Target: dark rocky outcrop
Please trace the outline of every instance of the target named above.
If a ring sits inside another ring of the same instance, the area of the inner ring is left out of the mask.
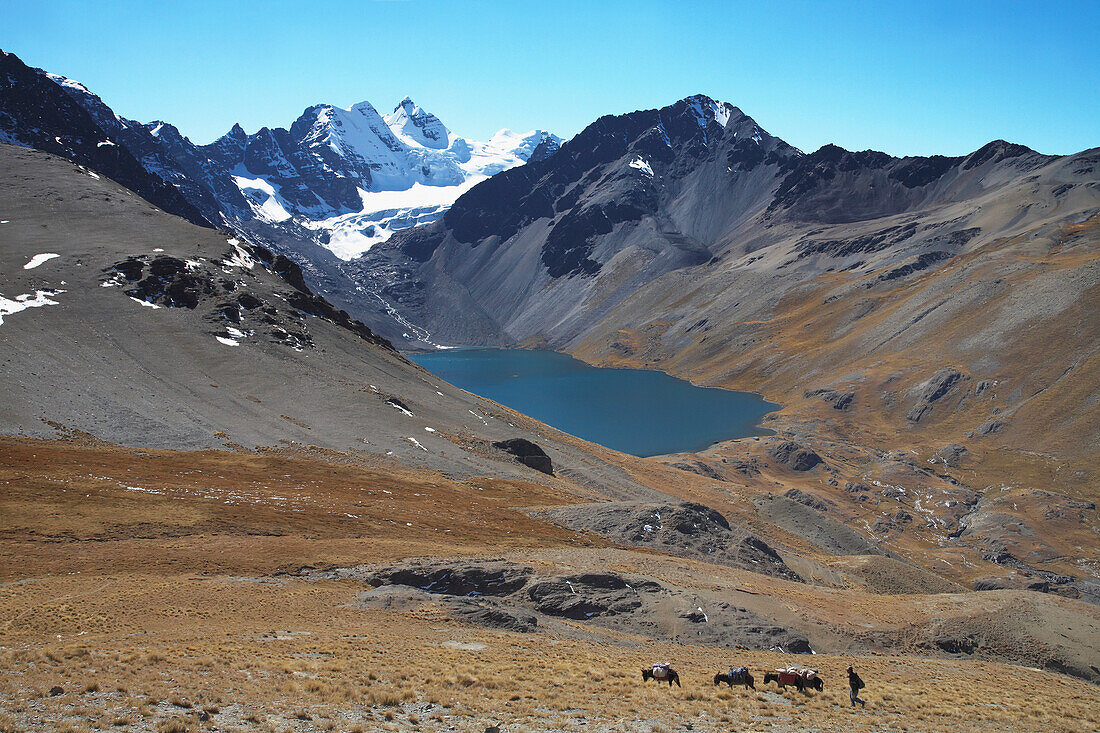
[[[526,585],[532,573],[531,568],[502,562],[473,564],[456,562],[416,563],[386,569],[373,574],[368,579],[373,586],[392,585],[404,585],[431,593],[461,596],[503,596],[516,592]]]
[[[454,600],[448,604],[448,609],[458,620],[490,628],[522,633],[529,633],[537,630],[538,620],[536,616],[521,610],[507,607],[498,602],[463,598]]]
[[[689,643],[801,653],[812,653],[807,637],[730,600],[728,592],[698,594],[643,576],[598,570],[543,576],[524,566],[497,560],[414,560],[384,569],[359,568],[313,569],[304,575],[315,580],[341,578],[364,580],[376,586],[357,595],[356,607],[405,611],[427,604],[437,604],[461,621],[508,631],[532,632],[561,620],[579,621],[650,638]]]
[[[662,590],[660,585],[652,581],[636,581],[632,584],[620,575],[609,573],[589,573],[580,575],[564,577],[533,583],[526,592],[537,610],[548,615],[580,620],[596,617],[630,613],[642,607],[641,593],[654,593]]]
[[[927,269],[938,263],[951,258],[951,253],[937,250],[922,253],[916,257],[879,275],[878,281],[886,281],[896,279]]]
[[[797,488],[792,488],[783,495],[818,511],[825,512],[829,510],[830,506],[836,507],[832,502],[821,498],[813,494],[801,490]]]
[[[902,509],[898,509],[892,516],[878,519],[871,526],[872,531],[878,534],[887,534],[891,532],[901,532],[905,530],[906,526],[912,523],[913,519],[912,514]]]
[[[790,440],[781,442],[769,450],[769,454],[779,463],[794,471],[802,472],[810,470],[823,462],[822,458],[812,450]]]
[[[938,461],[947,466],[956,467],[965,459],[969,452],[966,447],[955,443],[951,443],[939,449],[933,456],[933,461]]]
[[[215,295],[226,288],[206,268],[191,268],[185,261],[169,256],[156,256],[147,263],[141,257],[132,257],[117,263],[104,271],[120,276],[129,283],[136,283],[125,291],[127,295],[142,301],[166,307],[196,309],[201,298]],[[148,266],[148,275],[144,273]]]
[[[807,239],[799,245],[799,259],[818,254],[841,258],[859,254],[871,254],[891,248],[913,237],[917,232],[917,227],[914,223],[887,227],[876,232],[847,239],[837,239],[819,240]]]
[[[853,391],[840,391],[829,388],[818,388],[820,389],[809,390],[804,392],[804,397],[809,398],[814,397],[818,397],[835,409],[838,410],[846,410],[850,407],[855,395]]]
[[[362,322],[352,318],[346,311],[337,309],[325,299],[317,295],[310,293],[295,292],[288,295],[287,302],[290,306],[300,311],[326,320],[355,334],[365,341],[382,347],[392,351],[396,351],[391,342],[387,339],[375,333]]]
[[[956,386],[965,376],[954,368],[944,368],[935,373],[932,377],[921,385],[916,393],[916,403],[906,412],[906,418],[913,422],[919,422],[926,414],[932,410],[933,404],[942,398]]]
[[[551,459],[540,446],[528,440],[521,438],[513,438],[508,440],[494,442],[492,446],[511,454],[519,461],[529,467],[549,475],[553,475],[553,468]]]
[[[998,432],[1004,427],[1005,422],[991,417],[979,425],[975,432],[977,436],[983,436],[993,434]]]
[[[289,284],[301,293],[312,295],[312,292],[306,284],[300,266],[283,255],[278,255],[273,258],[271,265],[271,270]]]
[[[313,293],[306,283],[300,266],[283,255],[273,257],[270,268],[297,291],[287,295],[286,300],[289,305],[299,311],[328,321],[355,334],[365,341],[395,351],[397,351],[389,340],[375,333],[362,322],[351,317],[346,311],[338,309],[324,298]]]
[[[730,524],[722,514],[702,504],[688,502],[677,504],[602,504],[567,507],[546,512],[546,516],[572,529],[592,531],[616,541],[635,546],[652,548],[673,554],[740,568],[793,581],[801,581],[800,577],[788,567],[778,553],[762,539],[739,527]]]

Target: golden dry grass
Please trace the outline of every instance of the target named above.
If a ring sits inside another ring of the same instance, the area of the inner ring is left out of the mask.
[[[453,725],[464,731],[502,722],[528,730],[566,730],[583,719],[589,729],[628,730],[627,721],[644,721],[680,731],[689,723],[696,729],[768,729],[772,724],[821,729],[1002,730],[1088,730],[1100,723],[1100,692],[1089,684],[1052,674],[988,663],[871,656],[854,660],[867,682],[867,710],[849,708],[843,670],[850,659],[825,655],[813,658],[827,684],[821,694],[803,694],[762,684],[762,671],[790,662],[786,655],[673,645],[628,639],[578,641],[552,634],[515,634],[467,628],[429,610],[406,613],[355,610],[343,605],[356,591],[346,583],[297,581],[280,589],[254,584],[224,594],[216,582],[178,579],[211,616],[200,627],[187,615],[151,613],[174,596],[155,590],[125,634],[109,629],[79,636],[25,631],[5,635],[0,694],[5,701],[34,699],[35,705],[13,713],[23,724],[45,730],[65,719],[92,728],[102,716],[126,716],[138,729],[197,730],[200,709],[222,724],[264,723],[278,729],[295,721],[325,730],[326,721],[341,720],[373,730],[384,723],[435,731]],[[732,663],[747,664],[757,673],[757,691],[713,687],[712,673]],[[683,678],[683,689],[641,683],[639,668],[658,658],[672,661]],[[55,683],[67,688],[61,697],[42,696]],[[89,693],[89,680],[99,683],[99,690]],[[71,582],[97,585],[99,578]]]
[[[72,572],[148,570],[153,562],[167,571],[264,573],[308,564],[329,565],[417,554],[415,548],[430,545],[447,554],[482,554],[487,547],[546,546],[593,541],[531,517],[516,507],[576,502],[572,495],[538,484],[483,478],[457,482],[434,472],[406,469],[394,463],[341,462],[281,453],[136,451],[103,444],[93,445],[0,437],[0,578],[23,577],[55,568],[62,559]]]
[[[309,730],[481,730],[495,722],[510,730],[762,730],[820,729],[873,730],[1081,730],[1100,724],[1100,693],[1087,683],[1048,673],[989,663],[872,656],[856,660],[869,685],[867,711],[849,709],[841,672],[849,659],[824,654],[814,658],[828,685],[820,696],[764,689],[762,671],[791,661],[785,655],[667,644],[575,624],[535,634],[513,634],[463,626],[434,604],[403,612],[358,609],[353,602],[362,585],[349,580],[311,581],[277,571],[309,565],[352,564],[416,555],[502,554],[549,567],[591,566],[647,574],[668,582],[752,593],[738,597],[778,615],[797,613],[822,624],[909,621],[949,613],[957,601],[932,597],[896,598],[811,587],[644,552],[608,548],[537,520],[512,507],[570,502],[573,496],[545,486],[498,481],[454,482],[435,474],[295,456],[208,452],[188,454],[6,439],[0,448],[0,730]],[[736,662],[757,672],[758,692],[714,688],[709,681],[714,672]],[[671,660],[684,677],[684,689],[641,685],[640,667],[655,660]],[[653,476],[682,473],[637,460],[634,470]],[[250,500],[225,504],[225,487]],[[339,515],[354,506],[357,523]]]

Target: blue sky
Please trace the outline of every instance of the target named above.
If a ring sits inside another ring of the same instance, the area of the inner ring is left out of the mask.
[[[264,125],[288,126],[307,105],[323,102],[346,106],[365,99],[386,113],[406,94],[439,116],[455,133],[482,140],[503,126],[521,130],[544,128],[569,137],[599,116],[661,106],[698,91],[735,104],[770,132],[809,152],[830,141],[851,149],[879,149],[894,154],[964,154],[997,137],[1023,143],[1046,153],[1067,153],[1100,145],[1100,2],[774,2],[522,1],[366,0],[359,2],[212,2],[3,0],[0,46],[32,65],[81,80],[122,115],[144,121],[164,118],[198,143],[208,142],[239,121],[249,133]]]

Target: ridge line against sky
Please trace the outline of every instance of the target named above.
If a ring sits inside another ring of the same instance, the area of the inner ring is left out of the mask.
[[[877,149],[896,155],[963,155],[998,137],[1053,154],[1065,154],[1100,145],[1100,43],[1100,1],[1028,2],[1024,1],[775,3],[546,0],[538,3],[440,0],[269,2],[80,2],[76,0],[6,0],[0,45],[30,65],[82,81],[120,115],[142,121],[167,120],[198,144],[210,142],[238,122],[250,133],[263,126],[287,127],[309,106],[326,102],[342,108],[366,100],[385,115],[407,94],[460,136],[487,141],[499,128],[547,130],[568,138],[600,116],[664,106],[697,92],[732,103],[773,134],[808,152],[830,142],[851,149]]]

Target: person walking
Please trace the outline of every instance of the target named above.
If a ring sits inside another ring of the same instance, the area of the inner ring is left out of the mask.
[[[864,682],[854,670],[853,666],[848,666],[847,670],[849,682],[851,705],[854,707],[857,702],[865,708],[865,701],[858,696],[859,690],[865,687]]]

